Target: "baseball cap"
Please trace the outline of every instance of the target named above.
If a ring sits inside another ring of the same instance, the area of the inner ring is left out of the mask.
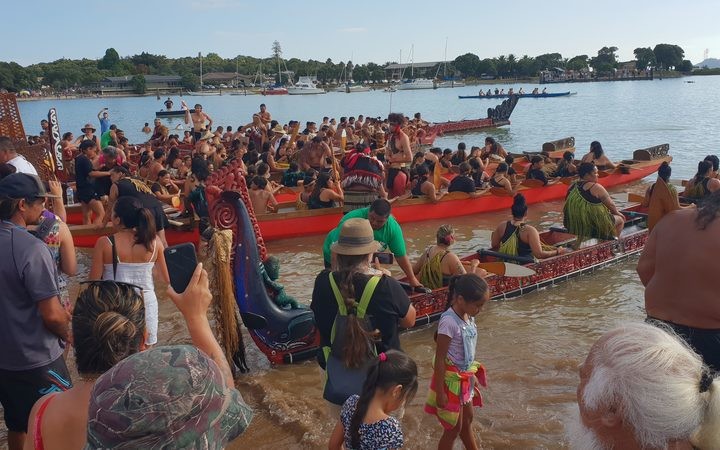
[[[92,390],[89,411],[86,449],[110,448],[121,449],[153,448],[176,449],[185,448],[222,449],[245,430],[252,418],[252,410],[246,405],[237,389],[227,387],[220,369],[212,359],[194,346],[183,345],[157,347],[135,354],[121,361],[97,380]]]
[[[50,198],[59,198],[59,196],[49,194],[46,190],[42,182],[38,176],[24,173],[13,173],[0,180],[0,195],[14,199],[33,198],[39,198],[43,197]]]

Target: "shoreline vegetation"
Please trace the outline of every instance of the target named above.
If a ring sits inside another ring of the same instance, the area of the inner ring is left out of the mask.
[[[186,92],[218,87],[229,90],[234,87],[251,89],[263,86],[292,84],[300,76],[313,76],[320,86],[337,86],[350,82],[382,87],[409,77],[413,65],[415,77],[443,80],[461,80],[467,84],[509,84],[540,79],[577,78],[629,78],[652,68],[658,78],[694,74],[692,63],[684,58],[684,51],[680,46],[669,44],[658,44],[653,48],[638,48],[634,50],[635,60],[620,62],[616,54],[618,48],[613,46],[601,47],[596,56],[580,55],[565,59],[560,53],[548,53],[532,57],[525,55],[521,57],[512,54],[482,59],[474,53],[467,53],[450,60],[431,63],[399,64],[394,62],[355,64],[351,61],[334,63],[329,57],[324,62],[312,59],[284,58],[279,41],[275,41],[272,46],[271,57],[261,58],[239,55],[233,58],[223,58],[216,53],[186,57],[174,58],[143,52],[138,55],[121,57],[114,48],[108,48],[101,59],[65,59],[35,64],[24,67],[14,62],[0,62],[0,91],[17,92],[19,98],[41,96],[45,98],[70,95],[82,97],[97,94],[108,95],[105,86],[110,78],[125,77],[125,89],[120,96],[149,95]],[[146,82],[145,76],[173,77],[175,81],[160,89]],[[710,69],[698,69],[699,74],[718,74]],[[208,75],[226,75],[226,83]],[[201,69],[205,76],[201,85]]]

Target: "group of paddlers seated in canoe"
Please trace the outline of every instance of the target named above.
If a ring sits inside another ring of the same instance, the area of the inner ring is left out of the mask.
[[[479,91],[479,96],[481,97],[485,96],[500,95],[510,95],[517,94],[522,95],[526,93],[522,87],[515,93],[514,88],[509,88],[506,94],[504,88],[502,89],[495,88],[494,92],[489,88],[486,92],[482,90]],[[547,88],[543,88],[541,92],[536,86],[531,92],[532,95],[545,94],[546,92]]]

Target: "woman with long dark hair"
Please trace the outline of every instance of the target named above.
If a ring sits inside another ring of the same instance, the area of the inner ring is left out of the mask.
[[[429,199],[433,203],[437,203],[448,192],[444,191],[438,191],[435,186],[430,180],[430,175],[428,167],[425,165],[419,165],[416,169],[416,179],[413,183],[413,186],[411,192],[414,197],[425,198]]]
[[[110,236],[98,239],[93,252],[92,265],[88,279],[93,280],[104,279],[131,283],[141,287],[143,291],[146,313],[147,345],[154,345],[157,341],[158,315],[158,307],[153,278],[154,269],[157,264],[157,274],[163,282],[168,283],[169,277],[165,261],[162,242],[156,232],[153,214],[136,198],[124,195],[116,200],[112,214],[112,222],[116,232]]]
[[[698,162],[698,169],[694,177],[686,184],[683,196],[693,200],[700,200],[708,196],[712,193],[720,189],[720,180],[712,177],[713,167],[713,162],[706,160]]]
[[[162,202],[154,195],[152,191],[145,183],[130,176],[129,170],[123,166],[116,166],[110,170],[110,176],[113,184],[110,190],[109,199],[109,205],[104,224],[111,220],[111,212],[117,199],[124,196],[129,196],[138,199],[143,207],[148,209],[152,214],[154,218],[154,228],[164,245],[167,246],[165,231],[169,223],[164,211]]]
[[[592,163],[596,166],[602,167],[604,169],[614,169],[616,166],[605,154],[603,149],[601,143],[597,141],[593,141],[590,145],[590,149],[588,153],[584,155],[581,161],[583,163]]]
[[[569,151],[565,151],[562,158],[558,163],[555,173],[555,176],[563,178],[571,177],[577,175],[577,168],[574,164],[574,154]]]
[[[327,172],[319,173],[312,192],[309,197],[308,206],[309,209],[314,209],[331,208],[336,206],[336,202],[342,202],[344,198],[342,191],[343,190],[337,189],[338,185]]]
[[[404,437],[398,419],[389,415],[394,411],[398,410],[413,399],[417,391],[418,385],[417,365],[409,356],[399,351],[392,350],[380,354],[370,367],[360,395],[353,395],[344,403],[339,420],[330,439],[329,450],[340,450],[344,443],[346,449],[372,449],[389,448],[398,449],[404,446]]]
[[[398,281],[371,266],[373,253],[379,249],[379,244],[374,239],[373,230],[368,219],[351,218],[343,222],[337,242],[331,245],[331,250],[336,256],[336,266],[333,271],[323,271],[316,277],[310,307],[313,311],[321,339],[321,346],[328,348],[328,360],[321,362],[321,366],[327,369],[328,382],[323,397],[338,409],[351,394],[359,394],[364,376],[362,369],[369,361],[368,353],[400,348],[398,327],[412,327],[415,322],[415,310]],[[359,383],[348,386],[343,384],[342,374],[360,378]],[[342,327],[335,327],[336,320],[344,316]],[[333,368],[339,366],[339,370],[333,373]]]

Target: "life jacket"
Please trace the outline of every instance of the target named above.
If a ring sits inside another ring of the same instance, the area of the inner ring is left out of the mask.
[[[333,274],[329,272],[329,279],[332,291],[338,306],[338,311],[331,332],[330,346],[323,346],[323,352],[326,362],[326,380],[323,393],[323,399],[340,406],[352,395],[359,394],[362,388],[368,368],[377,354],[375,346],[371,339],[367,338],[367,358],[358,368],[348,368],[344,362],[344,350],[346,342],[346,332],[348,313],[343,297],[334,279]],[[380,276],[372,276],[366,284],[357,307],[356,316],[363,328],[368,331],[372,329],[370,323],[366,316],[366,312],[373,294],[381,278]]]

